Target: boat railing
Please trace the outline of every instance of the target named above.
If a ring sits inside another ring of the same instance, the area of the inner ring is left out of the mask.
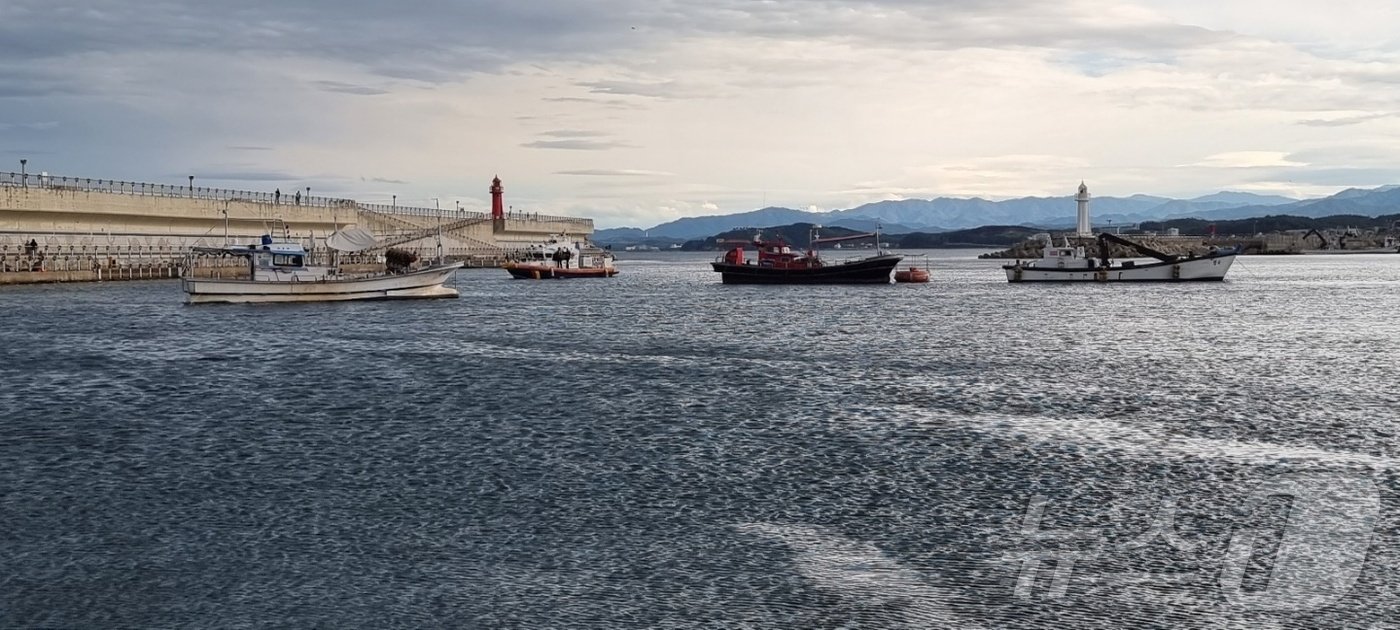
[[[843,256],[839,258],[834,258],[823,255],[819,257],[823,265],[827,266],[849,264],[858,262],[872,258],[875,254],[863,256]],[[878,255],[889,253],[885,252]]]

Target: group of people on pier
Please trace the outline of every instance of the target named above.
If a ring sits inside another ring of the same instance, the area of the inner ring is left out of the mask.
[[[279,187],[274,192],[274,204],[280,204],[280,202],[282,195]],[[298,189],[293,197],[294,201],[294,205],[301,205],[301,191]]]

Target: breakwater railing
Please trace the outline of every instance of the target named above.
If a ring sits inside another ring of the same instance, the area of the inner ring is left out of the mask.
[[[228,201],[245,201],[249,202],[335,208],[349,208],[383,214],[441,218],[447,220],[458,220],[468,218],[489,218],[488,214],[480,212],[469,212],[451,208],[433,208],[377,203],[363,203],[350,199],[312,195],[310,187],[282,192],[278,189],[270,192],[194,186],[192,178],[189,185],[171,185],[108,179],[84,178],[46,174],[3,172],[0,176],[0,188],[35,188],[81,192],[96,192],[131,195]],[[592,219],[512,211],[506,218],[566,222],[592,228]]]
[[[188,250],[168,248],[142,247],[119,248],[61,247],[0,251],[0,284],[7,284],[52,281],[166,279],[179,277]],[[233,263],[224,263],[225,267],[234,267]]]
[[[0,248],[0,274],[14,274],[8,282],[0,278],[0,284],[25,281],[24,276],[58,273],[91,272],[96,280],[175,278],[186,265],[219,276],[246,270],[247,262],[241,257],[190,256],[189,248],[126,246],[75,246],[11,247]],[[496,266],[512,257],[512,252],[495,247],[444,247],[443,254],[447,259],[465,261],[470,266]],[[382,265],[382,254],[378,252],[352,253],[335,253],[323,247],[311,252],[309,265],[330,265],[333,261],[341,265]],[[425,261],[436,257],[436,248],[410,248]]]

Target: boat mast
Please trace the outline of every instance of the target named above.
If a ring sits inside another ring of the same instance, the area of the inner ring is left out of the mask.
[[[436,213],[437,215],[436,237],[437,259],[437,264],[441,265],[444,261],[443,249],[441,235],[442,237],[442,232],[441,228],[442,224],[442,214],[439,206]],[[435,206],[438,206],[438,201],[435,197]]]

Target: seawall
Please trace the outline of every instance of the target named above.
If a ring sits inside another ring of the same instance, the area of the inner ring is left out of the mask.
[[[268,232],[303,242],[309,248],[318,250],[333,231],[353,224],[369,230],[383,243],[436,256],[439,227],[444,255],[472,266],[494,266],[536,244],[561,236],[584,241],[593,233],[592,219],[512,212],[499,221],[484,213],[366,203],[336,198],[28,174],[0,173],[0,284],[110,279],[178,266],[191,247],[254,242]]]

